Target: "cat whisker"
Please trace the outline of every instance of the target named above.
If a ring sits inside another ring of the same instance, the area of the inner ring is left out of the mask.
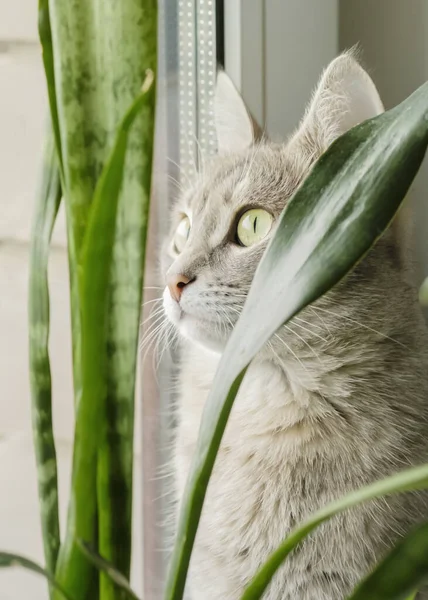
[[[154,319],[164,312],[164,310],[163,305],[161,306],[154,306],[150,312],[149,316],[141,323],[140,322],[140,327],[143,327],[145,324],[147,322]]]
[[[334,338],[334,336],[322,316],[317,313],[314,306],[308,306],[307,308],[318,318],[331,337]]]
[[[168,347],[168,338],[170,331],[171,324],[165,321],[165,325],[157,336],[156,342],[153,354],[152,365],[153,371],[155,375],[155,380],[159,386],[158,376],[157,376],[159,369],[160,364],[165,352]]]
[[[229,317],[226,311],[223,307],[219,305],[217,308],[220,312],[220,315],[222,315],[229,325],[233,328],[233,326]],[[227,333],[227,324],[225,324],[220,320],[216,323],[216,327],[218,326],[220,334]]]
[[[146,305],[158,302],[160,302],[164,299],[160,297],[157,298],[145,301],[142,305],[142,307],[145,307]]]
[[[303,369],[307,372],[309,373],[308,369],[307,368],[301,360],[290,347],[276,332],[274,335],[286,348],[298,362]]]
[[[156,341],[156,336],[163,326],[163,323],[159,325],[157,330],[153,332],[153,335],[149,336],[151,337],[145,339],[140,349],[140,353],[144,350],[145,350],[144,354],[142,357],[142,364],[144,364],[146,359],[146,357],[149,351],[153,349],[154,344]]]
[[[232,328],[233,330],[234,325],[231,319],[227,313],[227,312],[223,307],[223,311],[227,320]],[[236,308],[230,307],[229,307],[231,310],[235,312],[240,312],[235,309]]]
[[[321,364],[322,362],[320,356],[308,342],[290,327],[288,325],[284,325],[285,328],[289,331],[307,346],[308,348],[314,355],[319,361]]]
[[[410,348],[401,342],[369,326],[347,316],[338,314],[333,311],[328,310],[323,308],[313,306],[313,308],[318,311],[322,311],[338,318],[342,318],[358,326],[366,329],[374,333],[399,345],[408,350],[410,350]]]
[[[184,193],[186,191],[182,183],[178,180],[172,175],[171,174],[167,174],[167,178],[171,183],[175,185],[177,189],[180,193]]]
[[[158,335],[164,328],[168,324],[165,316],[161,323],[157,325],[155,329],[151,332],[146,341],[145,339],[140,350],[142,351],[145,346],[147,346],[144,354],[142,360],[143,365],[150,350],[151,350],[158,340]]]
[[[205,173],[204,155],[200,142],[197,137],[193,132],[190,132],[190,134],[194,140],[196,144],[198,155],[198,167],[197,171],[199,171],[203,177]]]
[[[174,475],[172,468],[171,471],[168,473],[157,475],[151,478],[150,481],[154,482],[159,481],[166,480],[173,477]]]
[[[157,347],[157,361],[155,367],[155,371],[157,372],[164,356],[167,350],[173,345],[177,335],[176,331],[172,324],[168,322],[167,325],[159,338],[159,341]]]
[[[323,337],[315,332],[311,330],[296,322],[295,323],[295,319],[293,319],[293,323],[295,326],[300,328],[310,334],[318,338],[324,342],[324,343],[328,343],[328,340],[327,340]]]
[[[186,139],[186,143],[189,148],[191,145],[191,139],[196,143],[197,156],[196,157],[192,151],[191,158],[192,165],[195,175],[203,175],[203,164],[202,159],[203,157],[199,141],[197,139],[194,133],[189,131],[184,131],[184,135]]]
[[[176,167],[177,167],[178,171],[180,174],[180,176],[184,176],[189,187],[192,187],[192,183],[189,176],[186,173],[180,164],[175,161],[169,157],[166,157],[166,160],[172,164]]]
[[[140,350],[141,351],[144,347],[146,343],[146,342],[158,325],[161,323],[164,318],[164,314],[159,314],[154,320],[148,327],[146,331],[143,332],[143,336],[141,341]]]
[[[325,328],[321,326],[313,323],[311,323],[305,320],[300,317],[295,316],[294,318],[293,316],[293,322],[296,321],[298,321],[310,326],[310,327],[314,327],[317,329],[323,330]]]
[[[140,352],[144,348],[149,339],[151,339],[153,332],[157,330],[157,328],[166,318],[165,314],[163,312],[160,314],[158,314],[154,320],[147,329],[144,333],[141,345],[140,346]]]
[[[287,373],[289,370],[285,364],[281,359],[278,354],[275,350],[271,341],[267,342],[267,344],[268,348],[269,347],[271,352],[273,353],[282,369]],[[301,380],[299,376],[294,372],[294,375],[298,381],[300,385],[303,385]]]
[[[233,312],[237,315],[237,318],[234,324],[232,321],[227,313],[226,312],[226,316],[228,319],[233,330],[237,320],[239,319],[242,309],[242,307],[237,308],[237,307],[232,305],[228,305],[228,310],[232,311]]]

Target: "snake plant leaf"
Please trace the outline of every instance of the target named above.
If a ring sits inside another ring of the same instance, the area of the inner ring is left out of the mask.
[[[61,139],[61,154],[64,167],[64,185],[70,209],[69,217],[72,222],[73,237],[69,241],[78,256],[83,241],[89,210],[98,180],[114,142],[116,128],[126,110],[135,98],[142,83],[146,68],[156,69],[153,63],[153,51],[156,33],[156,0],[128,0],[124,2],[107,2],[100,0],[81,2],[74,0],[56,0],[48,4],[54,60],[54,73],[50,70],[47,74],[49,86],[54,86]],[[124,185],[134,187],[136,181]]]
[[[140,320],[150,201],[155,114],[155,82],[146,94],[144,103],[130,135],[126,163],[126,174],[118,208],[110,278],[110,287],[108,300],[107,379],[107,393],[105,409],[106,426],[103,430],[98,455],[98,475],[97,488],[99,519],[99,552],[129,579],[131,559],[134,440],[134,406]],[[139,0],[137,4],[142,10],[137,29],[130,25],[125,34],[134,31],[136,38],[132,43],[138,49],[137,66],[144,65],[154,73],[156,69],[157,13],[155,0]],[[117,598],[107,578],[101,575],[102,600]]]
[[[107,394],[107,363],[109,287],[119,197],[124,176],[126,153],[131,127],[145,104],[151,101],[150,91],[154,78],[153,72],[149,71],[143,89],[126,114],[119,128],[113,149],[99,180],[90,212],[79,265],[79,282],[82,330],[81,369],[82,391],[77,410],[74,443],[72,491],[71,489],[66,539],[61,548],[57,570],[57,580],[77,598],[86,598],[89,583],[88,572],[89,563],[78,548],[76,540],[80,538],[92,544],[97,545],[97,496],[96,492],[97,458],[99,445],[103,438],[103,429],[110,427],[104,411]],[[114,514],[109,514],[110,520],[118,517]]]
[[[91,548],[91,547],[80,540],[78,540],[78,544],[81,550],[97,569],[106,574],[108,578],[112,581],[115,586],[121,590],[126,598],[133,600],[139,600],[138,596],[135,593],[130,586],[128,581],[123,574],[118,571],[110,562],[106,560]]]
[[[54,59],[54,42],[51,24],[51,8],[49,0],[39,0],[38,11],[38,28],[42,51],[52,125],[54,133],[57,151],[57,158],[60,171],[62,187],[65,197],[65,207],[67,215],[67,229],[71,298],[72,346],[73,360],[73,377],[75,390],[80,389],[79,358],[78,354],[80,347],[80,311],[78,299],[77,274],[75,267],[77,263],[77,256],[72,225],[72,212],[70,202],[67,201],[68,197],[63,161],[63,156],[59,116],[59,110],[56,89],[56,81]]]
[[[47,87],[51,116],[52,124],[58,156],[58,161],[61,174],[62,172],[62,159],[60,135],[57,100],[56,102],[55,81],[52,37],[50,19],[49,0],[39,0],[38,11],[38,25],[39,37],[41,42],[43,62],[46,76]]]
[[[359,125],[338,139],[317,162],[308,176],[286,207],[257,270],[244,307],[223,354],[203,414],[196,451],[186,487],[168,576],[166,599],[180,600],[183,595],[190,558],[209,480],[234,399],[248,364],[279,327],[341,280],[369,249],[389,224],[403,199],[422,162],[428,142],[428,84],[425,84],[403,103],[392,110]]]
[[[22,556],[0,551],[0,568],[9,568],[20,567],[29,570],[46,578],[52,587],[56,589],[58,593],[58,598],[61,600],[76,600],[71,596],[62,588],[51,574],[34,562]]]
[[[376,568],[357,588],[348,600],[410,600],[416,598],[415,589],[428,582],[428,523],[424,523],[415,529],[399,542],[396,546]]]
[[[428,276],[423,282],[420,288],[419,293],[419,298],[420,304],[424,307],[428,307]]]
[[[62,179],[67,221],[71,292],[74,391],[77,414],[83,396],[88,397],[84,389],[82,351],[88,342],[81,319],[89,306],[81,307],[82,256],[91,209],[99,181],[116,140],[116,131],[125,112],[138,94],[147,69],[156,70],[157,0],[128,0],[120,2],[62,0],[43,1],[41,6],[49,9],[49,20],[42,21],[41,36],[44,52],[48,90],[52,90],[51,113],[58,118],[59,151],[63,167]],[[98,453],[94,455],[93,440],[78,435],[82,446],[74,450],[73,491],[65,542],[61,549],[57,571],[60,580],[80,598],[96,596],[89,582],[89,570],[98,578],[93,568],[76,549],[74,539],[78,535],[92,543],[98,529],[98,550],[127,576],[130,568],[133,440],[135,377],[145,244],[149,207],[155,95],[151,89],[130,132],[123,180],[117,207],[114,239],[108,286],[101,305],[109,304],[102,316],[105,344],[101,361],[106,367],[108,395],[103,404],[102,427],[100,432]],[[101,575],[101,600],[115,597],[109,581]],[[79,463],[90,478],[81,477]],[[84,454],[86,443],[90,452]],[[82,412],[93,410],[87,407]]]
[[[29,338],[30,382],[32,398],[32,411],[33,433],[37,465],[37,470],[45,560],[48,570],[54,573],[60,545],[57,463],[52,420],[52,394],[49,349],[50,310],[48,284],[48,270],[49,250],[52,232],[61,199],[61,189],[57,159],[52,129],[50,122],[44,151],[40,185],[37,194],[31,241],[29,295]]]
[[[428,488],[428,464],[401,472],[353,492],[329,504],[315,513],[306,521],[289,535],[274,553],[270,555],[264,564],[248,585],[241,600],[257,600],[261,598],[277,570],[290,553],[294,550],[301,541],[322,523],[340,512],[358,505],[369,500],[392,494],[424,489]],[[414,581],[412,586],[407,589],[407,593],[416,587],[418,582]],[[359,599],[364,597],[359,595]]]

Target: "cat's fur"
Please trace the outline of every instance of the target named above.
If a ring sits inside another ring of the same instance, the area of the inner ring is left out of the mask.
[[[237,397],[210,482],[191,565],[190,584],[192,600],[238,600],[250,578],[293,527],[318,508],[350,491],[409,466],[428,461],[428,340],[399,236],[391,229],[342,283],[282,328],[251,365]],[[218,122],[219,156],[206,165],[196,181],[180,199],[173,216],[172,237],[181,214],[188,214],[193,222],[189,239],[182,255],[176,255],[169,244],[169,275],[181,272],[194,281],[184,287],[179,307],[166,288],[164,295],[165,312],[183,337],[179,406],[180,419],[176,447],[177,492],[181,496],[194,450],[201,416],[219,359],[230,331],[239,314],[267,239],[249,249],[232,242],[236,217],[244,207],[263,206],[276,218],[315,160],[337,136],[355,124],[382,111],[382,105],[372,81],[349,53],[336,59],[326,70],[298,131],[282,146],[264,139],[253,142],[251,121],[238,95],[224,74],[220,78],[217,104],[221,107]],[[427,513],[427,500],[424,494],[408,494],[380,500],[346,512],[321,526],[281,567],[264,597],[268,600],[341,600],[396,539]],[[229,139],[233,153],[222,152]]]

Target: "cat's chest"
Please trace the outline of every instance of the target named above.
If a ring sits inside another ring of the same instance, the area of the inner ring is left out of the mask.
[[[239,413],[231,422],[217,458],[206,496],[195,552],[195,562],[198,573],[216,557],[222,564],[222,574],[230,568],[227,579],[246,582],[250,574],[254,573],[264,558],[277,547],[290,531],[316,509],[332,500],[340,491],[344,481],[339,481],[343,466],[336,462],[334,457],[317,456],[316,452],[306,452],[299,441],[287,438],[287,433],[266,431],[269,421],[264,421],[263,430],[249,429]],[[181,499],[195,446],[196,436],[189,426],[189,419],[185,419],[186,426],[180,428],[177,444],[177,473],[178,495]],[[307,565],[321,564],[330,569],[336,564],[335,551],[339,544],[335,542],[328,545],[311,545],[300,558],[299,569],[304,571]],[[263,392],[262,388],[255,387],[246,394],[242,389],[241,401],[257,401],[251,395]],[[300,439],[300,433],[291,434]],[[287,571],[287,579],[293,575]],[[269,394],[269,386],[264,391]]]
[[[260,513],[262,508],[269,512],[279,510],[279,505],[285,505],[283,523],[300,516],[306,511],[302,500],[307,488],[319,489],[315,467],[301,468],[305,464],[310,465],[322,452],[322,430],[317,423],[320,409],[319,403],[305,389],[291,390],[289,381],[272,365],[266,364],[248,371],[236,398],[221,445],[214,470],[208,501],[213,504],[212,510],[219,515],[223,506],[230,506],[236,500],[236,511],[242,515],[242,498],[247,498],[245,514]],[[207,369],[198,371],[194,361],[188,371],[182,373],[179,424],[176,447],[176,465],[178,493],[181,497],[195,450],[202,412],[208,396],[214,372],[210,373]],[[308,498],[308,504],[313,505],[313,499]],[[289,511],[295,503],[297,509]],[[210,366],[215,371],[216,363]],[[312,411],[314,418],[308,418]]]
[[[317,433],[314,423],[321,417],[326,416],[326,410],[315,393],[310,391],[303,385],[295,386],[273,363],[266,363],[250,365],[236,397],[222,442],[222,452],[232,456],[236,455],[238,461],[246,460],[246,456],[262,452],[269,461],[268,455],[272,454],[272,460],[282,460],[287,453],[295,453],[297,448],[314,441]],[[209,395],[218,361],[214,359],[199,364],[196,358],[183,365],[180,384],[179,413],[178,450],[184,457],[183,467],[187,470],[188,464],[194,452],[203,411]]]

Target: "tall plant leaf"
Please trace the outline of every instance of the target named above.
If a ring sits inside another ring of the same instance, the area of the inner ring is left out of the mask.
[[[413,600],[418,596],[413,590],[428,582],[428,523],[424,523],[407,535],[357,588],[354,593],[350,596],[349,600]]]
[[[51,574],[34,562],[22,556],[0,551],[0,568],[6,568],[21,567],[42,576],[46,578],[52,587],[56,589],[59,600],[73,600],[73,598],[62,588]]]
[[[129,0],[122,2],[56,0],[49,3],[49,11],[54,61],[54,74],[50,69],[47,73],[49,86],[54,85],[59,125],[62,159],[64,167],[64,186],[66,190],[72,224],[73,238],[70,242],[78,255],[83,243],[89,210],[98,180],[115,139],[116,128],[125,112],[136,96],[144,79],[145,69],[150,68],[155,72],[154,55],[155,34],[153,30],[156,0]],[[137,187],[139,195],[142,189],[136,184],[141,175],[136,173],[124,186],[129,192]],[[135,135],[134,144],[139,139]]]
[[[419,291],[419,300],[422,306],[427,307],[428,307],[428,277],[427,277],[422,284]]]
[[[67,189],[65,179],[63,164],[61,137],[56,89],[53,40],[52,34],[50,12],[50,0],[39,0],[38,11],[38,26],[39,36],[42,48],[42,54],[47,86],[52,125],[54,133],[57,151],[57,158],[60,171],[62,187],[65,193]],[[72,343],[73,365],[73,378],[75,391],[81,388],[79,368],[80,332],[80,311],[78,298],[77,277],[76,267],[77,257],[72,226],[71,208],[70,203],[66,201],[65,206],[67,217],[67,231],[70,281],[71,303]]]
[[[146,100],[130,137],[126,161],[126,176],[118,208],[110,280],[108,315],[107,362],[107,393],[105,415],[106,424],[98,453],[98,474],[97,489],[99,508],[99,552],[129,579],[131,559],[134,431],[134,406],[139,330],[142,298],[146,243],[149,216],[155,113],[155,84],[147,93]],[[134,35],[128,51],[137,49],[136,64],[140,69],[142,64],[156,73],[157,7],[156,0],[138,0],[137,5],[141,13],[136,24],[126,26],[119,32],[123,44],[123,36]],[[101,586],[102,600],[116,597],[108,579],[101,575]],[[128,18],[132,19],[133,13],[128,10]],[[129,69],[126,64],[117,69]]]
[[[83,244],[79,269],[79,280],[82,332],[81,366],[82,370],[82,388],[77,413],[74,442],[72,487],[69,508],[67,534],[61,550],[57,571],[57,578],[75,597],[86,598],[90,581],[88,574],[88,563],[78,547],[77,537],[96,545],[97,524],[96,520],[97,508],[96,480],[97,454],[109,424],[106,418],[108,321],[110,272],[112,262],[119,197],[124,175],[126,153],[131,127],[143,107],[151,101],[150,91],[154,78],[153,72],[149,71],[142,91],[126,114],[118,130],[116,141],[98,183],[89,215],[89,220]],[[103,515],[110,520],[118,518],[118,514]],[[114,485],[118,486],[123,483],[114,477]],[[102,498],[98,498],[102,510]],[[122,535],[130,536],[128,531]],[[101,491],[109,493],[109,489]]]
[[[54,62],[50,19],[49,0],[39,0],[38,9],[38,26],[39,36],[42,47],[42,54],[47,83],[47,88],[51,115],[52,125],[58,156],[57,160],[59,164],[60,172],[63,173],[62,164],[61,141],[59,126],[58,111],[56,96],[55,85]]]
[[[56,90],[50,111],[57,114],[63,170],[63,186],[66,206],[71,287],[74,381],[77,411],[84,393],[82,351],[86,343],[82,338],[85,334],[80,318],[84,311],[81,305],[78,270],[92,203],[97,184],[115,141],[116,129],[125,111],[139,92],[146,69],[156,70],[156,0],[125,0],[121,2],[56,0],[49,3],[51,38],[45,34],[44,49],[52,39],[52,59],[46,69],[48,88]],[[93,464],[86,490],[91,486],[91,492],[87,499],[86,523],[89,537],[79,528],[79,535],[92,543],[95,529],[99,529],[99,550],[125,574],[129,574],[131,540],[133,419],[137,341],[141,298],[144,251],[149,201],[154,114],[154,93],[150,93],[130,134],[125,171],[118,206],[112,259],[110,265],[110,283],[105,296],[109,305],[105,323],[106,331],[108,394],[105,405],[106,427],[100,431],[97,465]],[[65,545],[61,551],[58,572],[83,598],[88,591],[89,565],[75,550],[73,540],[78,508],[71,506]],[[110,582],[101,576],[101,595],[104,600],[114,595]],[[92,441],[85,438],[80,441],[92,448]],[[81,479],[73,473],[73,484]],[[94,502],[98,493],[99,511]],[[80,566],[71,566],[75,559]],[[84,447],[78,451],[84,457]]]
[[[182,598],[192,549],[209,480],[234,399],[248,364],[279,327],[337,283],[368,250],[389,224],[406,193],[423,159],[428,141],[428,83],[398,107],[358,126],[337,140],[319,160],[286,208],[256,273],[245,305],[224,352],[203,415],[195,456],[185,491],[167,584],[167,600],[178,600]]]
[[[101,556],[87,545],[80,541],[78,543],[82,551],[98,570],[106,574],[106,575],[115,587],[116,586],[127,599],[134,600],[140,600],[132,589],[127,579],[108,561],[107,561]]]
[[[56,143],[58,163],[61,171],[61,179],[67,217],[67,227],[69,270],[70,279],[72,339],[73,371],[73,377],[75,397],[79,395],[81,387],[80,368],[80,305],[78,289],[77,268],[78,258],[74,240],[72,205],[69,201],[69,191],[66,182],[69,178],[65,173],[63,165],[63,147],[62,143],[55,71],[54,50],[54,42],[51,24],[51,5],[50,0],[39,0],[38,11],[39,36],[42,48],[42,52],[52,124]],[[79,573],[81,589],[85,586],[92,596],[97,593],[98,585],[96,570],[92,569],[92,578],[87,568],[84,575]],[[51,543],[45,539],[48,534],[43,527],[42,531],[45,545]],[[62,556],[67,555],[67,550],[63,547]],[[61,126],[65,126],[63,121]]]
[[[314,513],[307,521],[293,531],[284,541],[275,552],[271,554],[247,587],[241,600],[259,600],[268,586],[277,570],[290,553],[296,548],[301,541],[322,523],[337,514],[345,510],[369,500],[392,494],[428,488],[428,464],[410,469],[384,479],[349,494]],[[418,581],[413,581],[413,585],[407,589],[407,593],[418,585]],[[360,600],[366,596],[358,596]]]
[[[50,240],[61,198],[61,188],[54,140],[50,123],[44,151],[40,185],[37,194],[31,241],[29,295],[29,329],[30,379],[32,399],[32,410],[33,432],[37,465],[37,470],[45,560],[48,570],[54,572],[59,551],[60,541],[57,465],[52,418],[52,397],[49,349],[50,312],[48,282],[48,267]]]

